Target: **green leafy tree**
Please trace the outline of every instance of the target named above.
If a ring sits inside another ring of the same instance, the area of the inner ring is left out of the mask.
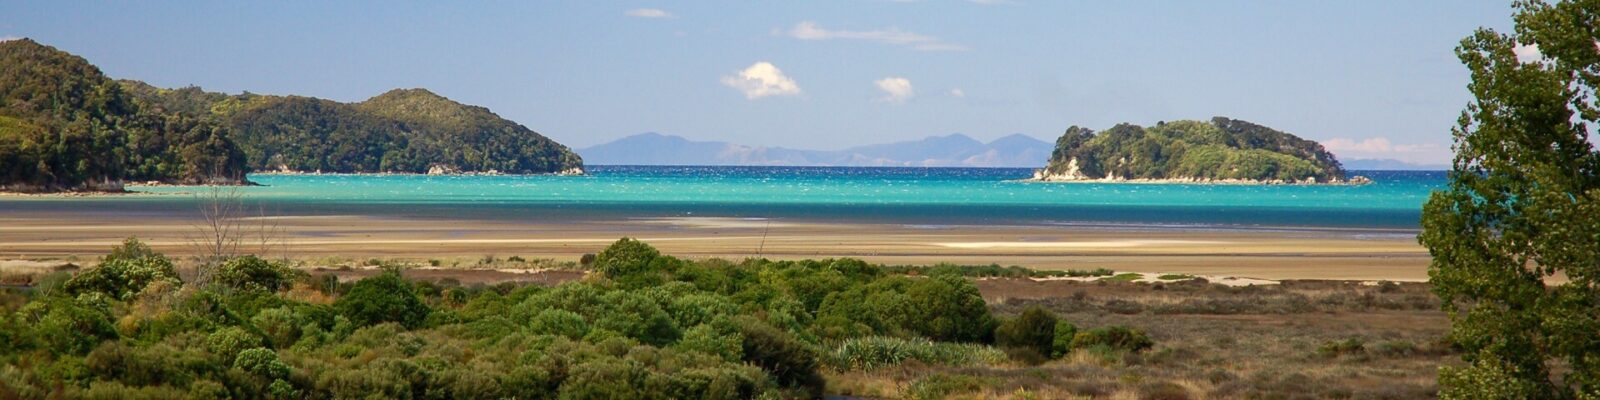
[[[1456,153],[1447,189],[1434,193],[1425,205],[1420,240],[1434,257],[1429,269],[1430,281],[1452,320],[1451,339],[1463,349],[1466,365],[1441,368],[1441,398],[1600,398],[1600,277],[1600,156],[1591,140],[1600,112],[1595,95],[1600,85],[1600,1],[1518,2],[1514,35],[1483,29],[1463,40],[1456,53],[1472,74],[1469,89],[1476,99],[1466,107],[1454,132]],[[1518,57],[1519,46],[1538,46],[1539,60]]]

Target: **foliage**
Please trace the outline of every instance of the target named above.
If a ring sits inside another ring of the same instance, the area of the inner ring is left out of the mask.
[[[334,305],[339,312],[358,326],[364,326],[387,322],[395,322],[410,327],[419,327],[430,311],[429,307],[412,291],[412,286],[398,272],[388,271],[357,282],[348,293],[338,299]]]
[[[1151,348],[1155,344],[1143,331],[1125,326],[1105,326],[1077,332],[1071,343],[1071,347],[1075,349],[1085,349],[1097,347],[1103,347],[1115,350],[1136,352]]]
[[[1016,318],[1007,320],[999,324],[995,331],[995,343],[1004,348],[1030,351],[1042,358],[1047,358],[1052,355],[1058,321],[1055,315],[1038,306],[1028,308]]]
[[[233,135],[252,169],[264,170],[318,171],[347,173],[380,172],[426,173],[436,166],[448,171],[524,173],[551,173],[581,166],[581,159],[568,148],[511,121],[500,118],[485,108],[461,104],[423,89],[396,89],[359,103],[344,103],[302,96],[270,96],[247,93],[235,96],[207,92],[195,87],[171,90],[155,88],[138,81],[123,81],[123,85],[142,102],[186,116],[220,121]]]
[[[36,191],[121,189],[116,182],[131,179],[187,183],[217,182],[236,183],[244,179],[243,159],[224,128],[202,119],[163,113],[143,107],[116,82],[105,77],[100,70],[81,58],[25,38],[0,43],[0,190]]]
[[[996,323],[970,281],[954,275],[899,277],[860,260],[742,261],[685,261],[662,255],[643,242],[624,240],[604,250],[597,264],[616,268],[616,280],[600,276],[554,286],[461,286],[453,282],[411,283],[393,270],[344,286],[300,274],[280,274],[279,265],[248,257],[237,258],[236,276],[166,301],[152,302],[139,295],[126,300],[94,290],[75,295],[28,292],[26,305],[0,310],[0,397],[315,398],[817,398],[823,392],[821,369],[874,369],[902,362],[956,366],[1004,363],[1006,355],[991,346],[953,341],[987,341]],[[331,305],[304,302],[283,288],[280,278],[336,298]],[[109,259],[151,259],[161,256],[132,241]],[[648,285],[626,283],[642,276],[655,281]]]
[[[984,345],[965,343],[936,342],[923,339],[906,339],[878,336],[845,339],[824,355],[825,363],[833,369],[844,371],[858,370],[869,371],[884,367],[894,366],[909,361],[914,361],[929,365],[968,366],[997,364],[1005,360],[1007,355],[997,349]]]
[[[1084,178],[1242,180],[1300,182],[1308,179],[1321,182],[1345,180],[1345,172],[1339,162],[1318,143],[1244,121],[1215,117],[1209,122],[1191,121],[1160,122],[1149,128],[1131,124],[1119,124],[1101,133],[1075,126],[1071,127],[1059,138],[1046,171],[1055,174],[1074,173]]]
[[[253,255],[247,255],[228,260],[217,270],[214,278],[217,283],[238,290],[254,290],[272,292],[288,289],[293,281],[296,271],[280,263],[265,260]]]
[[[123,245],[113,250],[111,254],[103,258],[100,264],[77,274],[71,278],[63,285],[63,289],[70,294],[98,293],[118,299],[128,300],[142,292],[150,285],[157,282],[164,282],[172,286],[176,286],[181,283],[173,263],[163,255],[155,253],[147,246],[135,238],[127,238]]]
[[[1514,35],[1483,28],[1461,42],[1456,54],[1472,74],[1468,89],[1476,99],[1465,108],[1453,132],[1456,152],[1447,189],[1434,193],[1425,205],[1420,240],[1434,257],[1429,269],[1430,282],[1452,320],[1451,339],[1465,350],[1466,365],[1441,368],[1441,398],[1551,398],[1600,397],[1600,312],[1600,195],[1600,152],[1592,141],[1600,110],[1595,95],[1600,86],[1600,34],[1593,28],[1600,17],[1600,4],[1590,1],[1534,2],[1518,1]],[[1541,60],[1519,60],[1518,46],[1537,45]]]

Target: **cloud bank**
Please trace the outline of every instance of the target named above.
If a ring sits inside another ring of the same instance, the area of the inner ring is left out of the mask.
[[[888,77],[874,81],[877,88],[885,93],[878,101],[894,104],[902,104],[907,100],[915,95],[914,89],[911,83],[908,79],[901,77]]]
[[[742,92],[748,99],[753,100],[771,96],[786,96],[797,95],[801,93],[801,89],[795,81],[787,76],[777,67],[769,62],[761,61],[735,73],[721,78],[721,83]]]
[[[625,15],[630,17],[645,18],[674,18],[675,16],[671,13],[660,9],[644,8],[634,9],[625,12]]]
[[[966,46],[945,42],[935,37],[900,30],[893,27],[881,29],[864,31],[834,30],[826,29],[811,21],[802,21],[783,34],[796,39],[805,40],[853,40],[908,47],[921,51],[963,51],[970,50]]]

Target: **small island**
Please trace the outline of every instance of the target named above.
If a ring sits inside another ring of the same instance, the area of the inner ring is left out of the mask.
[[[1031,180],[1045,182],[1213,183],[1222,184],[1363,184],[1371,181],[1362,176],[1348,177],[1338,160],[1319,143],[1249,122],[1216,116],[1210,122],[1190,120],[1160,122],[1150,127],[1124,123],[1102,132],[1075,126],[1069,128],[1058,140],[1047,167],[1035,171]]]

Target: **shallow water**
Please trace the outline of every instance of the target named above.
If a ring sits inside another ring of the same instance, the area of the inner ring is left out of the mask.
[[[927,225],[950,224],[1101,224],[1182,227],[1211,226],[1278,226],[1416,229],[1422,205],[1431,191],[1445,185],[1444,171],[1357,171],[1376,182],[1369,185],[1236,185],[1045,183],[1021,182],[1033,172],[1027,169],[962,168],[729,167],[591,166],[587,176],[281,175],[254,175],[251,179],[265,186],[243,188],[248,198],[267,207],[307,213],[341,213],[505,219],[565,219],[685,216],[766,217],[891,222]],[[153,194],[84,198],[0,198],[0,208],[35,209],[159,210],[192,207],[194,187],[152,187],[135,189]]]

